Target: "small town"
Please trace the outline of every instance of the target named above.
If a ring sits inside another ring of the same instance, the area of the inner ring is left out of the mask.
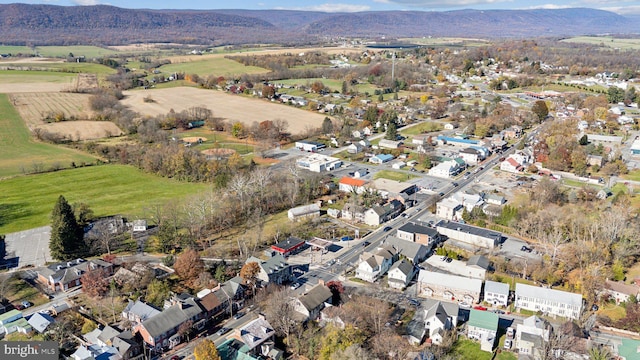
[[[95,43],[81,36],[61,42],[20,24],[0,47],[0,140],[0,336],[3,341],[54,346],[52,358],[71,360],[476,360],[640,360],[640,109],[639,41],[636,34],[586,36],[585,28],[567,28],[566,36],[483,37],[480,29],[475,37],[416,35],[414,27],[401,27],[408,35],[333,35],[326,27],[349,20],[364,29],[396,13],[390,10],[356,11],[264,10],[175,10],[175,17],[193,21],[192,37],[171,23],[174,12],[93,4],[77,5],[0,4],[0,19],[30,19],[34,14],[56,14],[70,23],[89,9],[96,13]],[[202,38],[208,28],[246,29],[219,41]],[[152,41],[144,26],[156,26],[146,16],[157,16],[158,32],[167,42]],[[271,28],[301,32],[297,42]],[[586,18],[602,16],[600,9],[582,9]],[[422,7],[405,15],[428,16]],[[112,16],[123,16],[121,26],[110,23]],[[144,27],[130,24],[119,30],[130,19],[138,19]],[[327,34],[301,33],[316,27]],[[51,34],[65,30],[49,23]]]

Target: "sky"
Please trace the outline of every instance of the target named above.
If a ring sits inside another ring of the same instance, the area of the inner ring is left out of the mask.
[[[80,5],[92,5],[103,4],[126,8],[177,9],[271,9],[303,10],[329,12],[348,12],[398,10],[439,11],[462,9],[476,9],[480,10],[499,9],[517,9],[586,7],[612,11],[622,15],[640,15],[640,0],[587,0],[583,1],[567,0],[557,0],[553,2],[546,0],[236,0],[232,1],[214,0],[184,0],[180,1],[170,0],[26,0],[22,1],[10,0],[0,0],[0,4],[20,2],[35,4],[47,4],[67,6]]]

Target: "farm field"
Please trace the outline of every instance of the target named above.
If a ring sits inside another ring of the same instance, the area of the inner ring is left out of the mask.
[[[250,125],[255,121],[260,121],[281,119],[289,122],[289,131],[293,134],[299,134],[304,132],[308,126],[320,127],[325,115],[311,112],[286,105],[273,103],[263,100],[228,94],[220,91],[199,89],[190,87],[176,87],[164,89],[125,91],[125,98],[121,102],[140,114],[152,116],[166,114],[172,109],[177,112],[196,106],[203,106],[212,110],[214,115],[226,119],[231,122],[240,122],[246,125]],[[156,102],[147,103],[142,100],[148,95]]]
[[[101,166],[92,166],[13,178],[0,181],[0,233],[11,233],[49,224],[49,215],[59,195],[64,195],[69,203],[82,202],[89,204],[97,216],[120,214],[130,216],[145,216],[145,208],[170,199],[178,199],[197,194],[210,188],[210,185],[202,184],[185,183],[144,173],[134,167],[123,165],[105,165]]]
[[[216,76],[226,76],[248,74],[266,73],[270,71],[264,68],[252,66],[246,66],[238,62],[222,57],[211,57],[204,59],[200,56],[193,56],[195,57],[180,58],[187,61],[171,63],[158,68],[163,74],[171,74],[177,72],[183,72],[186,74],[197,74],[201,76],[215,75]]]
[[[19,62],[0,62],[0,67],[18,70],[59,71],[57,72],[78,73],[90,73],[100,75],[107,75],[116,73],[116,70],[100,64],[90,63],[83,63],[51,62],[45,62],[41,61],[37,62],[32,62],[23,61]]]
[[[612,48],[616,48],[624,50],[635,50],[640,49],[640,39],[632,39],[634,38],[627,39],[619,38],[615,38],[611,36],[579,36],[561,40],[562,42],[575,43],[581,43],[597,45],[601,45]]]
[[[0,128],[4,131],[0,131],[0,178],[21,174],[25,171],[31,171],[36,166],[46,169],[53,166],[69,167],[72,161],[78,164],[83,162],[92,163],[96,158],[81,152],[54,145],[33,141],[31,135],[24,122],[11,104],[6,94],[0,94]],[[5,192],[2,182],[0,182],[0,194]]]
[[[109,49],[93,46],[39,46],[34,49],[26,46],[0,46],[0,53],[7,54],[38,54],[44,57],[66,57],[71,53],[75,56],[84,56],[87,58],[102,57],[118,53],[118,51],[113,49]]]
[[[60,72],[44,71],[0,70],[0,93],[42,92],[43,91],[52,92],[61,91],[72,86],[78,74]]]

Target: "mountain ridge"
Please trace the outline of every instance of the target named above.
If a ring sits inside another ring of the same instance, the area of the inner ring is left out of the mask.
[[[212,10],[128,9],[106,5],[84,6],[70,6],[18,4],[0,5],[0,37],[5,44],[18,44],[33,43],[39,45],[92,44],[109,45],[143,42],[177,42],[197,44],[221,44],[266,43],[297,44],[318,42],[323,37],[355,37],[372,38],[384,36],[389,38],[434,36],[443,37],[477,37],[492,38],[589,35],[607,33],[640,34],[640,24],[632,19],[607,11],[585,8],[518,10],[477,10],[469,9],[450,11],[386,11],[346,13],[330,13],[289,10]]]

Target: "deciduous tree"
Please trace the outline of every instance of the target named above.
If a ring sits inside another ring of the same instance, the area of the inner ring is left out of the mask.
[[[103,269],[94,269],[90,269],[82,275],[81,279],[83,291],[86,294],[92,297],[97,298],[104,296],[107,292],[109,288],[108,273]]]
[[[194,289],[198,286],[198,279],[201,273],[205,270],[204,263],[195,249],[188,249],[178,256],[174,265],[174,269],[176,273],[184,282],[187,287]]]
[[[221,360],[216,347],[215,343],[211,340],[205,338],[196,345],[194,349],[194,353],[195,360]]]

